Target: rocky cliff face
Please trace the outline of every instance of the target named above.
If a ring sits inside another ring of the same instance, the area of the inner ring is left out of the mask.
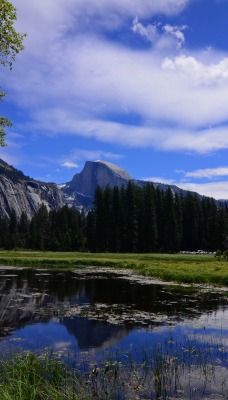
[[[0,216],[4,216],[9,217],[13,209],[19,218],[22,212],[24,212],[31,218],[33,214],[37,211],[43,202],[47,207],[49,211],[51,209],[56,209],[64,205],[62,198],[62,193],[56,184],[48,184],[37,181],[25,176],[22,172],[8,165],[2,160],[0,160]]]
[[[141,180],[132,179],[128,172],[113,164],[103,161],[94,161],[96,162],[87,161],[81,173],[74,175],[72,181],[64,185],[61,185],[61,189],[63,193],[63,199],[64,203],[74,207],[81,208],[87,210],[91,208],[93,203],[93,196],[95,188],[99,186],[103,189],[108,186],[112,188],[115,186],[121,187],[122,185],[126,186],[130,179],[135,185],[142,187],[148,183]],[[162,190],[166,190],[169,186],[175,193],[185,192],[174,185],[167,185],[159,183],[154,183],[154,186]]]
[[[88,209],[92,206],[93,198],[94,191],[97,186],[104,188],[108,186],[111,187],[117,186],[120,187],[127,184],[131,177],[126,171],[115,165],[107,162],[101,161],[94,161],[96,162],[87,161],[81,173],[75,174],[71,182],[60,186],[63,193],[63,199],[66,204],[73,206],[80,207]]]
[[[92,161],[87,161],[81,173],[75,175],[71,181],[68,186],[69,190],[74,191],[80,192],[87,196],[93,196],[94,190],[97,186],[104,188],[107,186],[113,187],[116,186],[121,186],[122,184],[126,184],[126,181],[130,180],[131,176],[124,170],[113,164],[106,162],[102,161],[90,162]]]
[[[93,196],[96,185],[104,188],[108,186],[112,188],[115,186],[121,187],[123,185],[127,185],[130,179],[136,185],[143,187],[148,182],[132,179],[130,175],[124,170],[113,164],[102,161],[91,162],[87,161],[83,169],[80,173],[74,175],[73,179],[68,183],[61,185],[57,185],[53,183],[45,183],[37,181],[25,176],[22,172],[10,166],[0,159],[0,216],[4,216],[9,217],[12,210],[14,209],[18,218],[24,210],[30,219],[33,214],[37,211],[42,203],[46,205],[49,210],[57,209],[65,205],[87,211],[93,206]],[[155,187],[159,187],[162,191],[170,187],[174,193],[187,193],[187,192],[175,186],[158,183],[153,183]]]

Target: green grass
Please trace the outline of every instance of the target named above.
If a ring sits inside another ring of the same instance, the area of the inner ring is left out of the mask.
[[[70,370],[64,363],[59,361],[56,357],[46,355],[41,358],[31,352],[23,354],[17,354],[8,359],[4,359],[0,361],[0,400],[66,400],[70,399],[74,400],[85,399],[89,398],[84,394],[77,378],[76,372]]]
[[[131,270],[140,275],[157,278],[166,281],[174,281],[180,283],[198,283],[222,285],[228,286],[228,262],[224,260],[218,261],[211,255],[154,254],[111,254],[107,253],[101,254],[62,252],[7,251],[0,251],[0,265],[5,266],[21,266],[35,268],[75,268],[84,266],[105,267],[110,267],[120,269],[126,268]]]

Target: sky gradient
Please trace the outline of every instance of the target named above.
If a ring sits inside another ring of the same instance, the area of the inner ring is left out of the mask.
[[[228,0],[46,0],[45,4],[39,0],[12,0],[17,10],[16,30],[28,34],[24,42],[25,50],[19,54],[11,72],[2,66],[0,71],[1,87],[8,94],[1,104],[1,113],[12,120],[14,126],[8,129],[6,139],[8,146],[0,149],[0,157],[33,178],[49,182],[63,183],[71,180],[74,174],[81,171],[86,160],[105,160],[118,165],[128,171],[132,177],[168,183],[220,199],[228,199],[228,40]]]

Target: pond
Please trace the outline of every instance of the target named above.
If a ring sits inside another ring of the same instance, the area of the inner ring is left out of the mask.
[[[193,382],[196,378],[196,367],[208,365],[219,368],[219,376],[223,383],[217,382],[220,389],[217,392],[218,398],[225,398],[227,385],[225,377],[227,373],[228,363],[228,290],[201,286],[167,284],[135,276],[131,272],[88,268],[70,270],[43,270],[0,268],[0,324],[1,356],[3,357],[11,352],[26,350],[40,352],[50,349],[66,359],[74,355],[79,368],[89,368],[89,365],[98,365],[106,358],[115,355],[122,364],[130,355],[132,363],[143,362],[154,359],[154,349],[158,349],[164,356],[177,360],[178,365],[187,365],[194,364],[194,369],[188,371]],[[202,390],[196,394],[190,398],[202,398]],[[207,398],[217,398],[210,390]],[[191,389],[188,382],[188,397]],[[183,390],[183,376],[180,383]]]

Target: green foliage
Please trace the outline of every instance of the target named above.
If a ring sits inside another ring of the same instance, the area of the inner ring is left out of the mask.
[[[75,400],[79,399],[78,394],[80,394],[80,399],[89,399],[83,395],[82,390],[78,381],[76,372],[70,371],[68,367],[56,357],[53,355],[44,355],[40,357],[30,352],[23,354],[17,354],[8,360],[1,360],[0,365],[0,396],[1,400],[39,400],[43,399],[58,400],[66,400],[70,399]]]
[[[221,250],[218,249],[215,254],[215,259],[216,257],[217,261],[220,261],[222,257],[223,254]]]
[[[4,66],[9,66],[10,69],[12,69],[12,65],[15,60],[16,56],[20,51],[24,49],[22,42],[26,34],[21,34],[17,32],[14,27],[14,24],[17,18],[16,10],[12,3],[6,0],[1,0],[0,7],[0,63]]]
[[[228,231],[228,211],[224,203],[218,206],[214,199],[206,198],[201,199],[195,194],[189,193],[185,196],[173,194],[171,190],[161,191],[158,187],[156,191],[151,183],[141,188],[130,182],[127,187],[108,189],[97,188],[95,195],[94,208],[89,217],[90,225],[92,213],[94,217],[92,230],[94,239],[93,244],[90,248],[91,238],[88,243],[88,250],[100,252],[104,251],[113,252],[117,251],[124,252],[159,252],[174,253],[180,251],[195,251],[199,249],[212,252],[216,250],[223,243]]]
[[[81,211],[65,206],[57,210],[48,211],[44,203],[29,222],[23,214],[20,221],[16,221],[15,213],[11,212],[10,219],[0,218],[0,248],[10,249],[19,248],[48,251],[81,251],[117,253],[175,253],[181,251],[195,251],[202,249],[211,253],[222,246],[220,251],[224,252],[227,248],[228,216],[228,209],[222,204],[218,206],[213,199],[201,199],[191,193],[185,197],[172,193],[169,189],[165,192],[154,188],[152,184],[145,185],[143,188],[136,186],[131,181],[127,187],[118,187],[102,189],[98,187],[95,192],[93,209],[86,215]],[[9,168],[9,175],[15,174],[20,177],[25,178],[19,171],[13,171]],[[223,215],[223,225],[219,224]],[[216,257],[221,258],[218,252]]]
[[[228,250],[223,251],[223,253],[220,249],[218,250],[217,250],[215,254],[215,259],[216,257],[217,261],[221,261],[219,260],[223,259],[227,261],[228,261]]]
[[[5,0],[1,0],[0,5],[0,64],[3,66],[9,67],[11,70],[17,54],[24,49],[22,42],[26,34],[17,33],[14,27],[14,24],[17,19],[16,9],[9,1]],[[5,146],[5,128],[12,125],[11,121],[7,118],[3,116],[0,116],[0,146]],[[2,100],[5,94],[0,90],[0,100]]]
[[[3,116],[0,116],[0,146],[2,146],[2,147],[6,146],[5,139],[5,128],[8,127],[12,126],[12,122],[7,118]],[[0,101],[2,101],[4,94],[2,93],[0,93]]]

